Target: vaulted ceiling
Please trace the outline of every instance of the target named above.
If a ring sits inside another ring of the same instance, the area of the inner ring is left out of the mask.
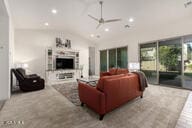
[[[144,29],[147,31],[148,28],[152,28],[156,26],[173,23],[177,21],[185,20],[192,17],[192,6],[187,8],[184,7],[184,3],[188,0],[104,0],[103,17],[107,19],[116,18],[120,18],[123,20],[121,22],[111,23],[104,25],[98,29],[96,29],[97,23],[87,15],[90,14],[96,17],[100,17],[100,8],[98,0],[8,0],[9,2],[11,11],[13,16],[13,20],[16,28],[23,29],[50,29],[68,31],[79,35],[90,40],[98,42],[101,40],[106,40],[110,38],[125,35],[134,31],[139,31]],[[57,9],[58,13],[54,15],[51,12],[52,9]],[[131,23],[127,20],[131,17],[134,18],[134,22]],[[90,37],[91,34],[100,35],[100,38],[94,37]],[[49,27],[44,25],[45,21],[49,23]],[[132,27],[128,28],[123,27],[127,24]],[[109,32],[104,31],[105,28],[109,28]]]

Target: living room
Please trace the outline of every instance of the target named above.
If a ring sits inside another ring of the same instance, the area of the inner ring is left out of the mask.
[[[73,127],[90,127],[109,128],[107,127],[153,128],[157,127],[164,128],[192,128],[192,123],[191,105],[192,95],[191,91],[192,89],[192,31],[190,27],[192,23],[191,13],[192,9],[192,1],[188,0],[154,0],[142,1],[118,0],[55,0],[57,1],[45,0],[40,1],[36,0],[0,0],[0,59],[2,60],[0,66],[0,127],[18,127],[25,128],[38,127],[43,128],[48,127],[55,128],[64,127],[68,128]]]

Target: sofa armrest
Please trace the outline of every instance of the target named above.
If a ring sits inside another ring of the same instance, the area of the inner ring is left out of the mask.
[[[23,83],[31,85],[29,84],[34,85],[35,85],[40,83],[42,79],[38,76],[39,77],[28,77],[24,79]]]
[[[41,79],[39,76],[38,76],[35,76],[31,77],[25,77],[25,80],[31,81],[35,81],[33,80],[38,81]]]
[[[83,83],[79,82],[78,86],[79,96],[81,102],[84,103],[98,113],[102,115],[103,114],[105,114],[105,97],[104,93],[101,92],[94,87],[91,86]]]
[[[25,75],[28,77],[41,77],[36,74],[31,74],[29,75]]]
[[[100,77],[106,76],[110,76],[110,73],[108,72],[101,72],[100,75]]]

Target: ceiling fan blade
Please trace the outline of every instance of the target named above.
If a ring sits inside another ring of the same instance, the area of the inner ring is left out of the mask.
[[[97,30],[101,25],[101,23],[99,23],[96,28]]]
[[[108,20],[104,21],[105,23],[114,22],[121,21],[121,19],[110,19],[112,20]]]
[[[101,6],[101,18],[103,18],[103,1],[99,1],[99,2]]]
[[[96,18],[90,15],[87,15],[91,18],[94,19],[94,20],[99,22],[99,19]]]

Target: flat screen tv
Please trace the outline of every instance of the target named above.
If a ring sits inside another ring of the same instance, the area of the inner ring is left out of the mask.
[[[56,58],[56,69],[74,69],[74,59],[72,58]]]

